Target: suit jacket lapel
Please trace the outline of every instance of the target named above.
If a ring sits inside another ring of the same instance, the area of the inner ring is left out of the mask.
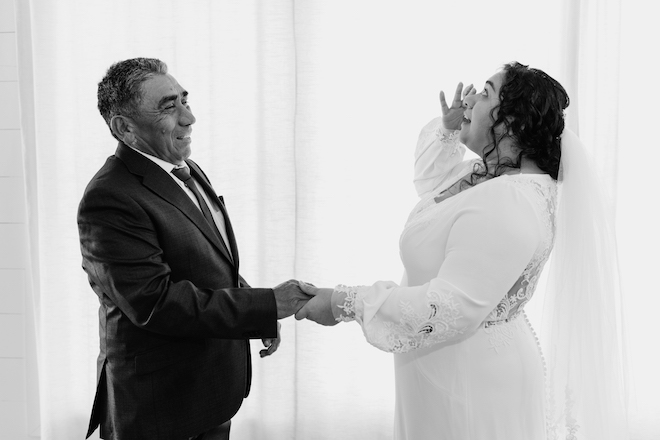
[[[214,200],[221,211],[225,222],[225,228],[229,242],[228,244],[230,247],[233,258],[233,261],[237,271],[239,266],[239,255],[234,233],[222,196],[217,196],[207,177],[201,170],[197,164],[191,160],[187,160],[186,162],[190,168],[193,176],[200,184],[213,201]]]
[[[231,264],[235,264],[221,240],[205,219],[202,213],[195,205],[186,193],[166,173],[161,167],[141,155],[122,143],[121,142],[116,151],[115,155],[125,163],[131,173],[141,176],[143,185],[159,196],[178,208],[184,215],[188,217],[225,257]]]

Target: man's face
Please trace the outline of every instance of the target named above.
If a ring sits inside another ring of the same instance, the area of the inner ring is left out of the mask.
[[[132,146],[142,151],[174,164],[180,164],[192,154],[190,150],[192,126],[196,121],[187,102],[187,93],[170,74],[164,75],[156,75],[143,82],[141,87],[142,95],[142,101],[138,108],[138,115],[132,119],[134,123],[132,132],[135,137],[135,142]]]

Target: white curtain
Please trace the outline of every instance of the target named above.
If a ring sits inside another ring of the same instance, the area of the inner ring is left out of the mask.
[[[96,108],[96,85],[112,62],[137,56],[158,57],[168,63],[171,72],[190,93],[190,102],[197,119],[193,134],[193,158],[204,168],[219,193],[224,195],[241,250],[242,274],[253,286],[270,286],[289,278],[300,278],[318,285],[365,284],[381,279],[399,280],[402,271],[398,256],[398,236],[415,197],[412,182],[412,153],[419,128],[439,113],[438,90],[452,91],[459,80],[478,87],[505,62],[516,60],[542,69],[566,85],[577,111],[569,117],[603,160],[601,170],[609,176],[610,194],[618,194],[618,219],[624,233],[634,227],[643,242],[622,251],[622,269],[637,279],[639,267],[648,267],[646,247],[660,244],[652,223],[644,223],[646,234],[643,239],[638,219],[625,214],[643,209],[639,184],[621,184],[628,179],[654,186],[648,171],[629,165],[624,176],[620,158],[631,162],[633,147],[643,156],[658,154],[644,138],[629,142],[632,127],[638,130],[639,106],[632,117],[621,90],[637,93],[628,80],[638,72],[618,65],[626,56],[624,43],[638,40],[624,31],[638,16],[643,0],[631,0],[623,11],[618,0],[568,2],[515,0],[462,2],[373,0],[189,0],[17,0],[24,141],[30,203],[33,270],[40,412],[32,408],[32,426],[46,440],[67,440],[84,436],[95,388],[95,358],[98,353],[97,301],[81,269],[76,222],[77,204],[88,181],[116,146]],[[365,343],[356,324],[325,328],[287,318],[283,323],[283,343],[275,357],[254,360],[253,391],[234,419],[233,439],[390,439],[394,400],[391,358]],[[631,371],[641,382],[636,395],[637,440],[650,440],[660,434],[653,424],[659,408],[644,385],[656,380],[643,347],[633,345]],[[623,286],[630,301],[629,321],[652,316],[644,304],[653,293],[640,281]],[[640,323],[630,328],[629,339],[660,336],[657,328]]]
[[[618,107],[617,164],[616,213],[620,260],[624,290],[626,326],[628,338],[629,356],[631,439],[649,440],[660,438],[660,403],[657,398],[660,391],[660,357],[652,342],[660,338],[660,329],[656,324],[656,311],[660,309],[660,298],[657,277],[659,260],[657,250],[660,246],[660,212],[658,208],[657,181],[650,169],[660,162],[660,141],[654,132],[660,118],[660,109],[646,100],[647,94],[657,81],[657,73],[660,69],[660,60],[652,52],[653,42],[660,41],[660,29],[654,19],[653,9],[643,0],[621,1],[621,30],[618,93],[618,100],[614,105],[607,98],[613,88],[610,84],[604,84],[598,92],[607,108]]]

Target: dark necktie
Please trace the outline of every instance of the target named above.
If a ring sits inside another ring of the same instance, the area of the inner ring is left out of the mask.
[[[204,216],[211,227],[215,232],[223,245],[226,247],[222,235],[219,231],[209,208],[191,176],[189,168],[185,166],[183,167],[173,169],[172,172],[178,179],[184,182],[185,186],[191,190],[195,196],[198,202]]]

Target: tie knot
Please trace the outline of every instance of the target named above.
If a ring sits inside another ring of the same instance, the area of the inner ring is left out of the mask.
[[[183,167],[176,168],[172,170],[172,173],[180,180],[184,182],[187,182],[191,177],[190,171],[188,167],[187,166],[183,166]]]

